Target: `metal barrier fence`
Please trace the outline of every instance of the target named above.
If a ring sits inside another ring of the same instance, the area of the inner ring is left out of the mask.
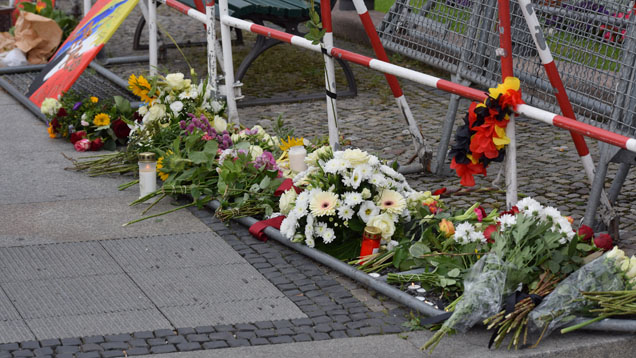
[[[514,75],[521,79],[523,98],[528,104],[554,112],[561,108],[566,116],[628,136],[636,134],[636,87],[634,83],[636,32],[634,8],[634,1],[622,0],[586,1],[556,0],[539,0],[530,6],[528,1],[511,0],[512,53],[514,58]],[[385,47],[451,73],[453,81],[466,84],[471,82],[482,86],[491,87],[501,81],[499,70],[501,52],[498,40],[497,0],[397,0],[384,19],[379,32]],[[585,222],[591,224],[601,196],[608,161],[612,160],[624,162],[609,193],[609,202],[615,200],[629,169],[629,165],[634,162],[633,156],[617,155],[617,149],[601,145],[601,160],[597,169],[598,174],[590,196]],[[557,99],[558,92],[544,67],[540,51],[550,49],[574,112],[568,114]],[[438,173],[443,165],[460,97],[452,96],[437,157]],[[523,3],[526,11],[536,17],[539,25],[529,27],[518,3]],[[537,39],[537,45],[533,41],[533,34]]]

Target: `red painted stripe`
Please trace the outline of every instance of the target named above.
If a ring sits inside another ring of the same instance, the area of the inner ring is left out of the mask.
[[[321,19],[322,25],[324,30],[329,33],[333,32],[332,28],[331,7],[330,0],[320,0]],[[324,2],[326,6],[322,6],[323,4]]]
[[[250,31],[254,33],[279,40],[284,42],[291,43],[291,39],[295,36],[294,35],[281,31],[273,29],[261,25],[255,24],[250,25]]]
[[[557,68],[554,61],[544,65],[547,75],[551,83],[555,90],[557,100],[564,116],[576,120],[576,116],[563,84]],[[574,132],[570,132],[579,156],[585,156],[589,154],[589,150],[583,136]]]
[[[358,64],[363,66],[368,67],[372,58],[354,53],[349,51],[337,48],[332,48],[331,53],[332,56],[336,57]]]
[[[369,39],[370,39],[373,48],[377,59],[389,63],[389,60],[384,48],[376,31],[375,27],[371,18],[368,11],[359,16]],[[403,95],[403,92],[395,75],[385,74],[385,77],[390,87],[395,98],[397,98]]]
[[[556,115],[553,121],[553,125],[557,127],[567,129],[586,136],[597,139],[615,146],[626,148],[626,143],[631,138],[589,125],[560,115]]]
[[[444,79],[440,79],[437,83],[436,87],[441,90],[447,91],[447,92],[459,95],[470,99],[482,102],[487,98],[487,94],[483,91],[458,84],[452,82]]]
[[[505,56],[501,57],[502,80],[513,75],[512,50],[511,35],[510,31],[511,27],[510,14],[509,0],[498,0],[499,24],[499,29],[500,47],[504,49],[505,53]]]
[[[188,12],[191,8],[175,0],[166,0],[165,2],[168,6],[177,10],[182,13],[187,15]]]

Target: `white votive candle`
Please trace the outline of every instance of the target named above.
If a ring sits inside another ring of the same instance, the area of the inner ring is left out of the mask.
[[[154,159],[154,153],[140,153],[138,162],[139,168],[139,178],[140,198],[145,196],[155,191],[156,191],[156,162]]]
[[[408,285],[408,290],[414,292],[412,291],[416,291],[422,287],[419,285],[417,285],[413,283],[409,286]]]
[[[426,293],[426,290],[423,288],[419,288],[418,290],[417,288],[417,293],[422,294]]]
[[[424,300],[425,302],[425,297],[419,296],[417,296],[416,299],[423,302]]]
[[[304,146],[295,146],[290,148],[288,154],[290,166],[290,169],[295,172],[301,172],[307,169],[307,165],[305,163],[305,159],[307,152]]]
[[[380,274],[376,273],[369,273],[369,277],[370,276],[374,278],[379,278],[380,276]]]

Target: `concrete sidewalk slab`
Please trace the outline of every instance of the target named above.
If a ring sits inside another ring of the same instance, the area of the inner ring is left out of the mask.
[[[122,224],[137,218],[146,206],[142,205],[132,207],[128,204],[135,200],[138,196],[125,196],[121,197],[59,201],[22,204],[0,205],[0,225],[3,229],[0,235],[0,246],[8,246],[23,245],[27,243],[42,243],[97,240],[158,235],[175,234],[193,232],[210,232],[207,227],[187,210],[182,210],[160,217],[123,227]],[[170,199],[165,199],[151,210],[149,214],[158,213],[174,208],[170,203]]]

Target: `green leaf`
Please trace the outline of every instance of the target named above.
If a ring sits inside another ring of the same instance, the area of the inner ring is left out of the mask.
[[[547,262],[548,267],[550,271],[554,274],[558,274],[560,269],[560,265],[556,262],[551,260]]]
[[[209,159],[205,152],[199,151],[194,151],[196,152],[191,152],[189,155],[189,159],[195,164],[199,164],[206,163]]]
[[[427,245],[422,242],[415,242],[409,249],[409,253],[412,257],[417,258],[418,258],[427,253],[431,253],[431,250]]]
[[[209,156],[211,155],[213,159],[215,157],[218,149],[218,143],[214,140],[209,140],[205,145],[203,151],[204,152]]]
[[[461,273],[461,271],[457,268],[455,268],[451,270],[447,273],[448,278],[449,277],[459,277]]]
[[[271,181],[271,178],[267,176],[265,176],[261,181],[259,185],[260,188],[262,189],[266,189],[269,185]]]

